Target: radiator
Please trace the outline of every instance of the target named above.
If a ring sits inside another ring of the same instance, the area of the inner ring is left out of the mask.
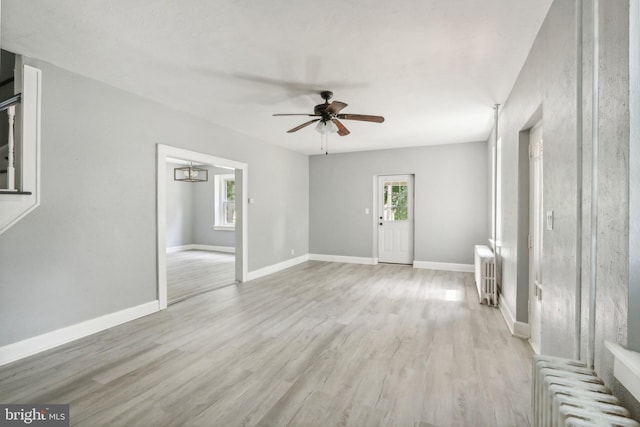
[[[496,281],[496,264],[494,255],[492,251],[489,247],[482,245],[475,245],[475,280],[478,291],[480,302],[481,304],[485,299],[488,305],[492,305],[497,306],[498,302],[498,295]]]
[[[640,427],[639,423],[629,418],[629,412],[625,409],[597,375],[582,362],[573,360],[547,356],[539,355],[534,357],[532,383],[533,427],[562,427],[613,426],[624,427],[631,426]]]

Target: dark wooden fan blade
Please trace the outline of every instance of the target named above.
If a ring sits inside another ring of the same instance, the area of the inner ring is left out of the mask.
[[[318,114],[314,114],[296,113],[293,113],[289,114],[273,114],[273,116],[303,116],[316,117],[320,117],[320,115]]]
[[[339,101],[333,101],[324,111],[330,114],[336,114],[346,107],[347,107],[347,104]]]
[[[333,123],[335,123],[338,129],[338,135],[343,136],[349,135],[351,133],[350,132],[340,121],[336,119],[332,119]]]
[[[384,117],[380,116],[367,115],[355,114],[340,114],[337,116],[339,119],[354,120],[372,122],[380,123],[384,122]]]
[[[313,119],[287,131],[287,133],[292,133],[297,131],[311,124],[320,120],[321,119]]]

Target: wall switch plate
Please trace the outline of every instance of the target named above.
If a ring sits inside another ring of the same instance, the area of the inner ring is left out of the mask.
[[[553,225],[554,227],[553,221],[554,223],[554,218],[553,211],[551,210],[546,212],[546,220],[547,230],[553,230]]]
[[[370,210],[369,208],[365,208],[364,210],[364,214],[366,215],[370,214]]]
[[[249,198],[248,201],[249,204],[253,204],[255,203],[255,199],[253,198]]]

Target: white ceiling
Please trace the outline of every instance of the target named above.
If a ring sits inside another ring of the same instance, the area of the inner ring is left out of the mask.
[[[43,60],[200,117],[262,141],[312,155],[319,152],[320,136],[311,126],[289,135],[285,131],[307,120],[307,117],[272,117],[272,113],[311,113],[314,105],[323,102],[318,94],[323,88],[334,91],[334,98],[350,105],[342,112],[381,115],[387,119],[383,124],[343,121],[352,133],[347,137],[330,136],[330,151],[340,152],[486,140],[491,129],[493,104],[504,102],[514,83],[552,0],[395,0],[329,0],[321,1],[297,0],[55,0],[2,0],[2,48]]]

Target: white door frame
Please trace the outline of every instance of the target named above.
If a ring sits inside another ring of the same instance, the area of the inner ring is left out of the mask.
[[[167,177],[166,166],[167,158],[173,158],[241,170],[242,175],[241,224],[241,247],[236,247],[236,262],[241,261],[241,273],[236,269],[236,280],[243,282],[247,280],[248,262],[248,211],[247,207],[248,181],[248,168],[247,164],[202,153],[179,148],[161,144],[157,144],[157,186],[156,190],[157,206],[157,276],[158,280],[157,287],[159,306],[161,310],[167,308],[167,278],[166,255],[166,185]]]
[[[412,258],[407,265],[412,265],[415,260],[415,190],[415,175],[411,173],[397,173],[395,174],[381,174],[373,177],[373,200],[374,204],[373,227],[374,227],[373,240],[375,264],[379,262],[380,253],[379,246],[379,227],[380,217],[383,213],[381,208],[380,191],[380,183],[382,178],[387,177],[409,177],[411,194],[410,195],[409,216],[411,224],[411,234]]]
[[[540,354],[541,338],[541,329],[542,279],[541,275],[542,265],[542,250],[544,230],[544,204],[543,191],[544,187],[543,168],[543,131],[542,124],[540,121],[530,129],[530,161],[529,174],[530,178],[529,229],[530,238],[529,271],[529,315],[530,337],[529,341],[536,354]],[[537,131],[541,132],[539,141],[532,139]],[[535,309],[538,314],[535,320],[532,315]]]

